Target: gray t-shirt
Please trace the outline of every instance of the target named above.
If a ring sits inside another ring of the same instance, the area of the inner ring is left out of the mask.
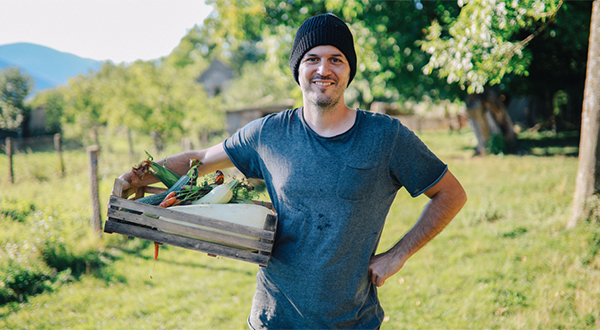
[[[437,183],[448,169],[416,136],[396,119],[385,115],[358,110],[355,125],[345,133],[332,137],[323,137],[314,132],[304,121],[301,108],[288,110],[253,121],[222,144],[233,163],[246,177],[264,179],[279,220],[275,244],[269,266],[258,270],[256,291],[248,323],[254,329],[321,329],[332,328],[375,329],[382,323],[384,313],[377,296],[377,288],[368,281],[369,261],[376,251],[387,214],[398,190],[403,186],[413,196],[419,195]]]

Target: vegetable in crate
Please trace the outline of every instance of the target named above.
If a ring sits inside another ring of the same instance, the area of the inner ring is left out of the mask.
[[[206,175],[203,182],[198,177],[199,173],[198,169],[203,163],[195,159],[190,159],[190,169],[187,174],[180,177],[168,168],[153,161],[153,157],[147,152],[146,153],[148,158],[136,166],[132,168],[133,178],[140,180],[149,172],[154,174],[169,189],[165,192],[144,197],[137,200],[139,202],[154,205],[158,205],[162,203],[165,207],[172,206],[176,199],[178,205],[197,204],[223,204],[231,202],[240,203],[251,203],[251,192],[254,188],[244,180],[234,179],[225,184],[225,175],[219,170],[216,171],[210,183]],[[164,160],[166,165],[167,159]]]
[[[167,188],[171,188],[179,179],[180,177],[170,169],[166,168],[167,159],[166,158],[164,166],[157,163],[153,161],[153,157],[146,151],[146,154],[148,158],[136,166],[132,168],[133,176],[133,180],[140,179],[149,172],[155,175]]]
[[[233,188],[239,184],[239,180],[235,179],[225,184],[218,185],[214,188],[211,191],[201,198],[197,200],[192,202],[192,204],[226,204],[232,199],[233,195]]]
[[[169,193],[174,192],[180,191],[183,187],[189,183],[190,177],[186,174],[179,179],[174,185],[165,192],[158,194],[148,196],[135,200],[139,202],[152,205],[159,205],[165,198]]]

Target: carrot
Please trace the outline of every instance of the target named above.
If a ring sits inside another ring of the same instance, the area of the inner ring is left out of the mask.
[[[177,199],[176,198],[175,192],[173,191],[168,194],[158,206],[161,207],[165,208],[173,205]]]
[[[155,250],[154,257],[155,261],[157,260],[159,252],[159,248],[160,244],[155,242],[154,244]]]

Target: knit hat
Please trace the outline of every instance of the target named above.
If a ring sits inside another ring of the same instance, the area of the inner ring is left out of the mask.
[[[300,27],[296,34],[290,56],[289,64],[295,80],[299,84],[298,73],[300,62],[304,55],[312,48],[323,45],[330,45],[339,49],[345,56],[349,63],[350,69],[349,85],[356,73],[356,64],[357,62],[352,33],[344,22],[333,14],[323,14],[308,18]]]

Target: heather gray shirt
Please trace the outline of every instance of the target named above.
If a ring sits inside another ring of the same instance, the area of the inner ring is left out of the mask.
[[[279,220],[275,244],[268,268],[258,268],[257,285],[248,325],[256,329],[321,329],[332,328],[375,329],[382,323],[384,313],[377,296],[377,288],[368,281],[369,259],[376,251],[387,214],[398,190],[403,187],[413,196],[417,196],[438,182],[448,169],[415,135],[397,120],[388,116],[359,110],[353,127],[341,135],[326,138],[317,134],[304,122],[302,107],[267,116],[252,122],[224,142],[225,150],[234,164],[246,177],[264,179]]]

